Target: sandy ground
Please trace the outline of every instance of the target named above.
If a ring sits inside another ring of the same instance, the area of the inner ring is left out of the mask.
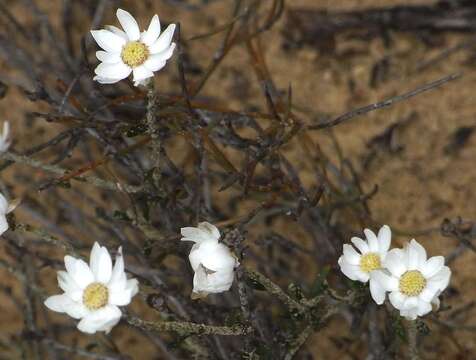
[[[344,54],[353,48],[357,56],[333,56],[322,54],[309,47],[290,50],[283,50],[283,33],[288,31],[284,16],[274,29],[264,35],[262,43],[268,67],[279,89],[285,91],[291,84],[293,92],[293,103],[296,107],[310,109],[315,113],[336,115],[356,107],[368,104],[411,89],[449,74],[463,72],[462,78],[443,87],[387,109],[374,112],[337,127],[333,131],[345,155],[362,175],[362,181],[367,191],[378,185],[379,190],[369,203],[374,219],[406,233],[417,233],[421,230],[438,228],[444,219],[460,216],[465,219],[476,220],[476,194],[474,185],[476,180],[476,137],[472,136],[456,151],[446,151],[453,134],[460,128],[474,126],[476,69],[472,51],[463,51],[424,71],[414,71],[416,64],[461,41],[462,35],[439,35],[440,46],[429,48],[412,34],[394,34],[394,42],[390,48],[385,48],[381,39],[374,39],[369,42],[344,40],[338,44],[337,53]],[[246,52],[242,47],[231,53],[210,80],[203,93],[236,109],[255,106],[265,107]],[[181,21],[185,39],[207,31],[223,23],[229,16],[229,1],[218,2],[206,7],[199,13],[188,12],[156,0],[151,6],[166,21]],[[474,332],[456,332],[454,336],[430,323],[431,334],[425,338],[424,346],[428,346],[425,359],[472,359],[476,355]],[[315,359],[340,359],[365,358],[359,345],[349,345],[350,339],[340,338],[338,332],[343,325],[336,319],[329,329],[312,337],[307,345]],[[452,264],[453,276],[449,293],[445,299],[448,305],[459,306],[473,301],[475,295],[476,267],[475,254],[467,251]],[[21,138],[28,130],[22,114],[27,110],[39,110],[34,105],[25,102],[15,89],[10,89],[6,97],[0,101],[0,115],[13,121],[17,150],[29,144]],[[307,6],[315,8],[344,9],[365,6],[381,6],[415,2],[378,0],[354,1],[288,0],[288,8]],[[442,237],[437,229],[417,237],[431,255],[449,255],[458,244],[457,240]],[[399,147],[398,152],[378,147],[373,159],[364,167],[364,161],[373,150],[369,143],[392,124],[407,118],[411,119],[396,130],[394,140]],[[221,39],[220,35],[191,43],[188,50],[194,62],[201,66],[207,65],[209,54],[215,50]],[[386,55],[391,59],[389,79],[375,88],[368,87],[370,72],[374,62]],[[17,329],[22,326],[17,311],[11,311],[13,304],[1,301],[2,321]],[[328,130],[311,133],[313,140],[329,153],[333,150]],[[145,13],[142,5],[132,1],[122,1],[121,6],[137,14],[144,24],[152,11]],[[175,67],[169,66],[159,82],[163,86],[177,87]],[[58,15],[59,1],[39,1],[44,10],[53,18]],[[474,309],[466,317],[467,324],[476,324],[476,313]],[[300,152],[290,151],[289,159],[299,165]],[[11,279],[3,277],[5,285],[17,286]],[[396,236],[398,244],[408,240],[408,236]],[[304,166],[299,166],[302,176],[311,171]],[[219,94],[215,91],[217,85],[226,90]],[[111,10],[107,17],[110,23],[114,22]],[[349,82],[353,83],[353,90],[349,89]]]

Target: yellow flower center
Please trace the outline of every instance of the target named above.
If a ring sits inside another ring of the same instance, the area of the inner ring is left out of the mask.
[[[96,310],[101,308],[108,304],[108,288],[103,284],[96,282],[97,283],[92,283],[85,288],[83,295],[83,303],[88,309],[92,310]]]
[[[423,276],[420,271],[416,270],[412,270],[406,272],[401,276],[399,284],[399,291],[408,296],[417,296],[422,292],[426,285],[426,280]]]
[[[366,254],[361,256],[360,263],[360,267],[362,271],[366,272],[370,272],[381,268],[381,264],[380,257],[378,254],[374,253],[368,253]]]
[[[141,65],[148,59],[149,55],[149,51],[148,47],[144,44],[138,41],[133,41],[127,43],[122,50],[121,57],[123,62],[131,67],[136,67]]]

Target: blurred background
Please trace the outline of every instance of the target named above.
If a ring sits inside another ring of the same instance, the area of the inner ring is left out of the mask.
[[[475,1],[391,0],[290,0],[286,1],[178,0],[130,1],[96,0],[1,0],[0,5],[0,121],[10,121],[13,141],[11,152],[21,157],[1,160],[1,191],[9,198],[24,199],[10,220],[12,229],[0,240],[0,359],[124,358],[141,359],[244,358],[285,359],[286,344],[307,329],[299,321],[290,326],[280,302],[247,284],[252,308],[265,330],[244,346],[242,339],[192,338],[192,343],[169,334],[152,334],[122,322],[110,335],[89,337],[78,333],[72,319],[45,311],[41,295],[58,293],[54,272],[61,268],[65,242],[86,256],[94,240],[114,249],[124,244],[130,272],[146,285],[129,310],[146,320],[170,319],[219,324],[231,322],[240,309],[237,287],[227,294],[196,302],[189,299],[192,275],[187,262],[188,245],[179,243],[179,229],[207,219],[228,230],[238,224],[244,243],[230,241],[245,267],[258,269],[286,290],[291,282],[308,294],[314,294],[326,275],[328,284],[343,294],[352,286],[336,268],[343,244],[367,226],[376,231],[384,223],[393,228],[393,247],[415,238],[433,255],[444,255],[453,273],[440,313],[427,315],[420,324],[420,356],[425,359],[475,359],[476,205],[476,139],[474,135],[476,103],[476,5]],[[155,77],[159,98],[164,153],[159,186],[151,179],[150,143],[127,149],[145,138],[140,123],[145,111],[145,91],[126,82],[106,87],[92,82],[97,47],[88,32],[116,22],[115,10],[120,7],[132,13],[144,29],[155,12],[163,25],[180,22],[180,50]],[[342,306],[337,313],[305,335],[305,342],[293,356],[297,359],[352,359],[405,358],[405,335],[395,345],[398,329],[389,330],[390,310],[381,309],[372,321],[365,301],[357,306]],[[319,126],[340,114],[402,94],[455,73],[458,78],[412,98],[319,130]],[[83,181],[69,181],[81,175],[98,177],[112,183],[139,187],[139,191],[108,190]],[[376,323],[382,334],[380,344],[389,351],[375,354],[368,324]],[[182,319],[166,294],[172,294],[189,313]],[[152,281],[155,274],[166,280],[163,288]],[[77,172],[65,181],[61,168]],[[262,340],[264,350],[252,345]],[[201,353],[192,346],[209,349]]]

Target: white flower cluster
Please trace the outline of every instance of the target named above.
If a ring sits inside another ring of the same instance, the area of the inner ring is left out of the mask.
[[[343,255],[337,260],[341,270],[349,279],[365,283],[369,282],[371,296],[377,304],[381,305],[385,300],[388,291],[391,304],[400,311],[400,315],[410,320],[414,320],[419,316],[425,315],[432,311],[432,306],[439,307],[439,295],[448,286],[451,274],[450,269],[444,265],[444,256],[435,256],[428,259],[426,251],[417,241],[413,239],[401,249],[396,248],[389,251],[391,240],[391,232],[388,226],[384,225],[376,236],[370,229],[363,230],[367,241],[353,236],[351,241],[358,251],[348,243],[343,245]]]
[[[120,320],[122,313],[118,306],[127,306],[138,291],[138,280],[126,278],[121,247],[119,251],[113,268],[111,258],[106,248],[95,243],[91,252],[89,266],[82,260],[67,255],[64,259],[66,271],[58,271],[58,284],[64,293],[49,297],[44,304],[53,311],[67,314],[73,318],[80,320],[77,326],[80,331],[92,334],[100,331],[109,332]],[[158,15],[154,15],[147,30],[141,32],[138,24],[131,14],[119,8],[116,13],[123,30],[113,26],[108,26],[104,29],[90,31],[93,37],[102,50],[95,53],[101,62],[95,69],[95,80],[102,84],[111,84],[126,78],[132,73],[135,86],[144,85],[158,71],[165,66],[166,62],[173,54],[176,45],[172,41],[175,25],[171,23],[162,34]],[[182,240],[195,242],[191,250],[189,258],[194,273],[192,298],[200,298],[212,293],[219,293],[229,290],[234,280],[234,270],[240,264],[227,246],[219,242],[220,234],[216,226],[203,221],[197,228],[187,227],[181,229]],[[8,212],[8,204],[4,198],[0,196],[0,211]],[[0,227],[8,227],[7,223],[0,218]],[[5,133],[4,140],[8,135],[8,123]],[[0,152],[3,147],[0,139]]]
[[[128,305],[138,292],[138,280],[126,278],[122,248],[118,250],[114,267],[109,253],[107,249],[95,243],[91,252],[89,266],[85,261],[66,255],[64,259],[66,271],[59,271],[57,276],[59,287],[63,290],[62,294],[52,296],[46,299],[45,304],[52,311],[68,314],[72,318],[80,320],[77,327],[81,332],[93,334],[99,331],[109,332],[120,321],[122,314],[119,307]],[[219,242],[220,234],[215,226],[206,222],[201,222],[197,228],[191,227],[182,228],[183,241],[194,241],[189,257],[192,268],[195,272],[192,298],[199,298],[204,297],[211,293],[219,293],[229,290],[234,280],[234,270],[239,264],[227,246]]]

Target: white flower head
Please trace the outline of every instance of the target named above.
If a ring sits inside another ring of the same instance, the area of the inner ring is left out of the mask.
[[[10,146],[11,145],[10,130],[10,126],[8,121],[3,122],[3,131],[0,135],[0,153],[6,152]]]
[[[90,31],[97,44],[105,51],[97,51],[96,56],[101,62],[95,69],[95,80],[102,84],[111,84],[126,78],[132,73],[135,86],[144,84],[148,78],[153,77],[153,73],[162,69],[173,54],[176,45],[172,41],[175,28],[175,24],[170,24],[162,34],[158,15],[154,15],[147,30],[141,33],[138,23],[131,14],[119,8],[116,13],[123,30],[113,26],[108,26],[104,29]]]
[[[66,271],[59,271],[57,276],[59,286],[65,293],[52,296],[45,300],[45,305],[53,311],[67,314],[73,318],[80,320],[76,328],[85,333],[93,334],[99,331],[109,332],[119,322],[122,314],[118,306],[127,306],[138,291],[138,281],[134,279],[128,279],[124,270],[124,261],[121,248],[119,248],[115,263],[113,268],[111,257],[106,247],[102,247],[96,242],[93,247],[90,256],[90,266],[84,261],[67,255],[64,259]]]
[[[8,230],[9,226],[7,219],[7,215],[11,212],[18,206],[21,201],[21,199],[15,199],[10,202],[8,202],[6,198],[0,192],[0,235],[1,235]]]
[[[402,249],[393,249],[388,253],[384,263],[386,271],[376,271],[374,276],[384,289],[390,292],[389,299],[392,305],[400,311],[400,315],[410,320],[415,320],[418,316],[422,316],[432,311],[432,304],[439,308],[439,294],[448,286],[451,275],[450,269],[444,265],[444,256],[435,256],[427,259],[427,255],[423,246],[414,239]]]
[[[189,261],[195,273],[193,281],[193,291],[192,298],[204,297],[211,293],[220,293],[229,290],[234,280],[234,269],[240,264],[227,246],[219,242],[220,234],[219,230],[213,225],[207,222],[198,223],[198,227],[186,227],[181,229],[182,241],[191,241],[195,243],[193,246],[189,255]]]
[[[351,280],[358,281],[365,283],[369,282],[371,296],[377,304],[382,304],[385,299],[385,291],[375,279],[373,275],[375,270],[381,269],[382,265],[386,258],[391,242],[391,230],[386,224],[380,228],[377,236],[373,231],[366,229],[364,231],[366,241],[354,236],[351,241],[355,247],[360,251],[358,253],[352,245],[346,244],[343,245],[343,255],[339,258],[338,263],[342,272]]]

